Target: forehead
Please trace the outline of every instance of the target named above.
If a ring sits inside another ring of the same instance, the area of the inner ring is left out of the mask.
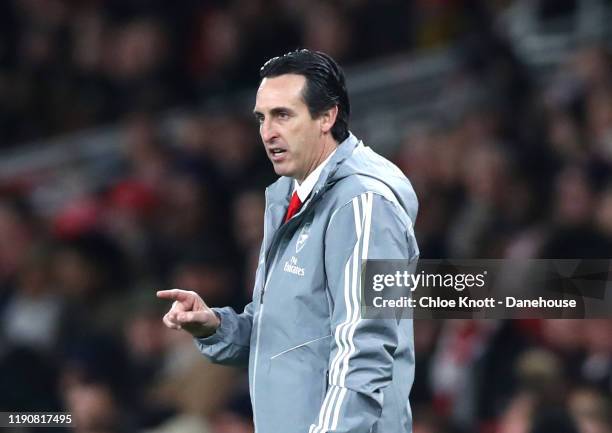
[[[282,106],[287,107],[296,107],[300,105],[305,105],[302,96],[302,90],[306,82],[305,76],[294,74],[285,74],[275,77],[266,77],[261,82],[257,92],[255,109],[258,111],[265,111],[273,108]]]

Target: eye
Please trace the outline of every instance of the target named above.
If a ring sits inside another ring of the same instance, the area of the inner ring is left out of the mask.
[[[281,120],[285,120],[289,118],[289,114],[286,112],[279,112],[277,117]]]

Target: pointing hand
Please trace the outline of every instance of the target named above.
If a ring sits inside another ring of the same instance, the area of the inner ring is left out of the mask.
[[[164,315],[163,320],[164,324],[169,328],[178,330],[182,329],[188,332],[193,336],[198,338],[207,337],[215,333],[220,324],[220,320],[213,310],[208,307],[198,294],[193,291],[189,291],[177,289],[157,291],[157,298],[170,300],[174,301],[169,311]]]

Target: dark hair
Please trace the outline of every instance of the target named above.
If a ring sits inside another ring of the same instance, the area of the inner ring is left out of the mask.
[[[295,74],[304,76],[306,80],[302,95],[312,117],[314,118],[333,107],[338,105],[338,114],[334,125],[331,130],[333,138],[339,143],[345,140],[348,136],[348,123],[350,112],[350,105],[343,72],[339,65],[329,56],[321,52],[315,52],[305,49],[299,49],[269,60],[260,68],[260,75],[262,79],[268,77],[275,77],[286,74]]]

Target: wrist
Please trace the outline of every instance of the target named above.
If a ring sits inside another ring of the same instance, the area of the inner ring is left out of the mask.
[[[201,326],[200,329],[191,334],[196,338],[206,338],[211,336],[215,334],[221,324],[221,317],[213,309],[213,313],[211,323]]]

